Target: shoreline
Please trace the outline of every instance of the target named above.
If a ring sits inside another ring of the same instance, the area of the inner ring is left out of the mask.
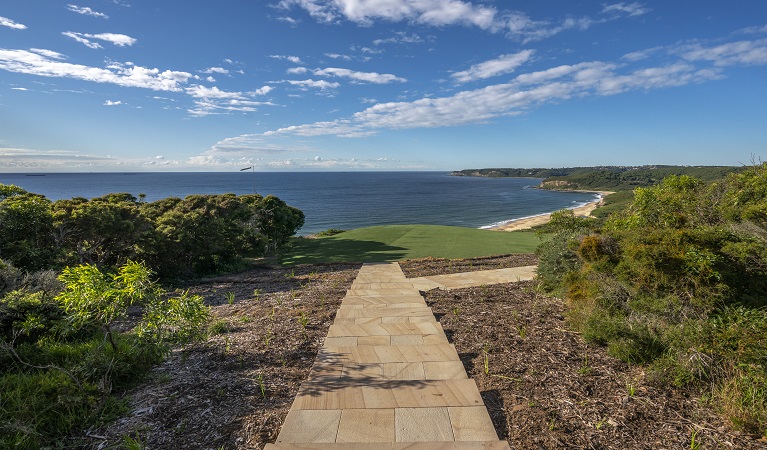
[[[530,229],[530,228],[548,223],[550,221],[552,212],[549,212],[536,215],[514,219],[487,226],[480,228],[496,231],[514,231]],[[576,216],[590,216],[595,209],[602,204],[605,196],[614,193],[609,191],[576,191],[579,192],[589,192],[599,195],[595,200],[579,206],[567,208],[573,210]]]

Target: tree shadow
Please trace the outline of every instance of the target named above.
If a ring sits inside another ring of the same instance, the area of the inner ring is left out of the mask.
[[[317,239],[295,238],[291,248],[282,257],[280,262],[284,265],[325,263],[332,262],[394,262],[404,258],[408,249],[401,247],[391,246],[381,242],[373,241],[366,241],[338,238],[323,238]]]
[[[481,392],[480,394],[488,411],[499,439],[500,440],[508,440],[507,422],[507,418],[502,394],[496,389]]]

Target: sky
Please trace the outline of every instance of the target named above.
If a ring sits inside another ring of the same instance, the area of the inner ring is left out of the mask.
[[[264,171],[445,170],[496,167],[547,167],[662,164],[695,165],[739,165],[767,158],[767,2],[760,0],[589,1],[557,0],[160,0],[0,0],[0,172],[183,171],[235,171],[249,167]]]

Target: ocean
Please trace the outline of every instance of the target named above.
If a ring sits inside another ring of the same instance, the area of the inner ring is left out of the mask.
[[[36,174],[0,174],[0,183],[16,185],[54,200],[76,197],[92,198],[115,192],[126,192],[134,195],[145,194],[148,202],[172,196],[181,197],[193,194],[217,194],[222,193],[274,195],[305,212],[306,222],[298,234],[307,235],[331,228],[351,229],[375,225],[402,224],[430,224],[481,228],[508,221],[581,205],[595,199],[595,194],[575,192],[555,192],[535,189],[540,179],[457,177],[444,172],[327,172],[263,173],[246,171],[221,173],[64,173]]]

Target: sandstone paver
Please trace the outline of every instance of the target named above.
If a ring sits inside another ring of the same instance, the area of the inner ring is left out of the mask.
[[[443,288],[475,283],[486,284],[516,280],[522,272],[509,272],[466,274],[462,277],[406,279],[397,264],[365,264],[344,298],[308,378],[301,386],[275,444],[266,445],[267,449],[377,449],[450,450],[509,449],[508,444],[497,439],[493,426],[474,381],[468,378],[454,346],[449,343],[442,328],[418,291],[433,285]]]
[[[463,273],[429,276],[410,279],[416,289],[425,291],[437,288],[444,289],[457,289],[476,286],[532,280],[535,277],[537,266],[525,266],[519,267]]]

